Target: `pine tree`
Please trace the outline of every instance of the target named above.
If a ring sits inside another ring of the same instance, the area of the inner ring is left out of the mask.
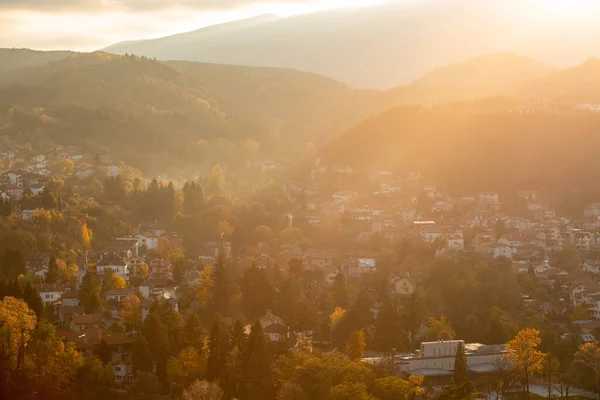
[[[335,278],[332,287],[332,291],[334,299],[334,306],[338,306],[346,309],[348,303],[347,298],[347,294],[345,277],[343,273],[338,273]]]
[[[461,385],[469,381],[469,378],[467,361],[464,349],[464,344],[461,342],[459,342],[456,352],[454,363],[454,369],[453,380],[455,385]]]
[[[134,343],[132,358],[134,373],[140,372],[144,373],[148,373],[152,372],[153,363],[152,356],[151,351],[150,353],[148,342],[142,335]]]
[[[254,262],[250,269],[245,271],[241,284],[241,290],[243,299],[242,304],[245,315],[249,318],[254,319],[264,315],[265,310],[273,303],[274,290],[265,271],[258,268]]]
[[[271,398],[273,390],[270,371],[270,359],[267,341],[259,321],[257,321],[252,327],[246,354],[246,361],[243,367],[244,387],[245,397],[257,399]]]
[[[218,380],[221,376],[225,362],[224,357],[224,340],[218,320],[212,327],[209,338],[209,351],[207,363],[207,379],[210,381]]]
[[[87,313],[94,313],[99,309],[101,305],[100,298],[101,284],[96,273],[89,270],[83,277],[81,285],[80,284],[79,298]]]
[[[50,259],[48,266],[48,270],[45,276],[45,282],[49,284],[53,284],[59,281],[60,277],[60,274],[55,256],[51,254]]]
[[[44,308],[42,300],[38,292],[31,286],[30,282],[27,282],[23,295],[23,299],[27,302],[28,306],[34,311],[38,318],[41,318]]]
[[[229,285],[226,274],[225,257],[224,250],[222,247],[219,251],[217,262],[214,268],[213,274],[214,276],[213,280],[214,284],[213,289],[213,311],[222,315],[227,314],[229,303]]]
[[[168,358],[171,354],[171,350],[168,329],[164,322],[161,320],[159,307],[156,303],[151,309],[149,314],[144,322],[142,332],[148,343],[148,347],[156,364],[156,371],[161,382],[167,382],[167,373],[166,366]]]
[[[57,211],[61,212],[62,210],[62,198],[60,192],[57,197]]]
[[[111,352],[109,347],[107,343],[103,338],[100,342],[98,349],[98,357],[102,362],[104,364],[108,364],[111,360]]]

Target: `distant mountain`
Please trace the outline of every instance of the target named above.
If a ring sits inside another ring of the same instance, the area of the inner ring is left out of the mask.
[[[53,61],[61,60],[68,57],[73,53],[66,51],[36,51],[25,49],[4,49],[0,48],[0,58],[2,61],[0,64],[0,80],[5,79],[14,78],[14,75],[24,72],[33,67],[36,67],[47,64]]]
[[[243,65],[282,67],[317,73],[346,83],[353,87],[387,89],[407,84],[433,69],[482,55],[498,52],[511,52],[528,55],[545,63],[562,67],[581,63],[588,57],[598,53],[600,46],[600,33],[595,22],[600,19],[600,11],[591,9],[586,19],[574,21],[559,17],[538,0],[479,1],[475,0],[428,0],[424,1],[401,1],[367,8],[326,11],[280,19],[270,18],[240,21],[158,39],[124,43],[105,48],[107,52],[138,54],[165,60],[184,60]]]
[[[381,110],[393,106],[414,104],[429,105],[495,96],[509,96],[515,93],[516,88],[522,85],[548,76],[556,70],[538,61],[511,53],[494,53],[438,68],[426,74],[409,85],[403,86],[385,92],[377,99],[377,105]]]

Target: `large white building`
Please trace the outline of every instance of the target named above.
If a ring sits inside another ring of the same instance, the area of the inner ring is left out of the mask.
[[[502,358],[507,352],[505,345],[486,345],[478,343],[472,343],[466,344],[461,340],[442,340],[433,342],[423,342],[419,351],[415,353],[398,355],[397,360],[399,370],[411,375],[431,375],[438,372],[442,375],[446,372],[452,372],[454,369],[454,363],[457,349],[459,344],[463,344],[467,361],[468,368],[475,372],[482,372],[493,371],[499,364],[503,362]]]

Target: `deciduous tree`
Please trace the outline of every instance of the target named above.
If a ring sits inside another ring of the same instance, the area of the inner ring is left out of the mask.
[[[542,372],[545,354],[537,349],[541,342],[538,329],[526,328],[518,332],[517,336],[506,344],[508,352],[505,356],[506,361],[511,362],[519,379],[523,385],[524,390],[529,397],[530,390],[529,385],[531,377]]]

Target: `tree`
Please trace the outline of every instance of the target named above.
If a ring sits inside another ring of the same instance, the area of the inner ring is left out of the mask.
[[[245,315],[252,320],[261,316],[273,301],[274,293],[274,289],[269,280],[266,271],[258,268],[254,262],[251,267],[244,272],[243,278],[240,284],[240,288],[242,293],[242,305]]]
[[[45,282],[49,284],[53,284],[59,281],[60,277],[59,267],[58,266],[56,258],[52,255],[51,254],[50,258],[47,272],[45,276]]]
[[[372,392],[378,399],[383,400],[410,399],[425,392],[422,387],[423,381],[423,376],[411,375],[408,381],[394,376],[388,376],[374,380],[373,383]]]
[[[347,307],[348,299],[345,275],[342,273],[338,273],[335,278],[331,290],[333,294],[334,304],[335,305],[343,308]]]
[[[332,400],[378,400],[368,393],[367,389],[366,384],[361,382],[353,383],[348,382],[334,386],[329,390],[329,394],[328,398]]]
[[[600,344],[596,341],[582,344],[578,349],[575,354],[575,361],[585,366],[593,371],[596,382],[596,390],[600,393]]]
[[[141,323],[141,315],[140,300],[135,294],[129,294],[121,303],[121,307],[119,310],[119,315],[127,325],[133,329],[137,329]]]
[[[248,398],[253,398],[257,399],[270,398],[272,394],[271,370],[270,359],[266,339],[261,325],[258,320],[252,326],[250,335],[243,359],[244,392]]]
[[[555,357],[551,356],[551,354],[547,354],[544,360],[544,365],[543,369],[545,378],[548,386],[548,398],[551,398],[552,394],[552,383],[557,379],[560,365],[559,360]]]
[[[124,278],[118,275],[114,274],[112,274],[109,285],[111,289],[118,288],[126,288],[127,284]]]
[[[53,342],[54,349],[50,353],[48,364],[42,377],[40,384],[45,397],[51,399],[63,399],[72,397],[73,385],[78,369],[83,365],[83,358],[76,348],[74,343],[70,342],[66,344],[59,340]]]
[[[197,380],[184,390],[180,398],[182,400],[219,400],[223,399],[223,392],[217,384],[213,382],[203,381]]]
[[[10,358],[15,365],[15,371],[18,376],[20,367],[24,361],[25,353],[25,349],[32,337],[32,334],[35,328],[37,319],[35,313],[30,309],[25,301],[8,296],[0,302],[0,328],[7,329],[9,341],[8,342],[8,354]]]
[[[144,336],[140,336],[134,343],[133,353],[132,357],[132,361],[134,373],[140,372],[147,373],[152,372],[153,366],[153,362],[152,353],[150,352],[148,342]]]
[[[79,292],[79,299],[84,307],[87,313],[93,313],[97,311],[100,307],[101,303],[100,299],[101,285],[99,281],[96,273],[88,270],[83,277]]]
[[[253,232],[253,236],[256,242],[263,243],[269,242],[272,238],[273,236],[273,232],[271,228],[265,225],[260,225],[255,228]]]
[[[107,343],[104,339],[102,339],[99,344],[98,351],[98,356],[104,365],[105,364],[109,363],[111,360],[111,352],[110,348]]]
[[[212,305],[214,312],[224,315],[227,312],[229,304],[229,294],[230,290],[225,263],[225,250],[221,248],[218,255],[216,264],[214,268],[213,275]]]
[[[170,357],[167,364],[167,371],[170,382],[185,387],[198,379],[205,374],[206,366],[206,360],[194,347],[186,347],[175,357]]]
[[[528,397],[530,392],[529,387],[530,378],[534,375],[542,372],[545,355],[538,348],[541,342],[538,329],[526,328],[517,333],[516,337],[508,342],[506,345],[508,352],[504,357],[507,361],[511,362],[513,366],[518,378],[521,382]]]
[[[425,336],[425,341],[436,341],[442,339],[450,340],[455,338],[455,333],[449,322],[447,321],[446,317],[442,315],[439,319],[433,318],[435,317],[430,317],[427,329]],[[440,336],[444,335],[444,337]]]
[[[461,385],[469,381],[469,376],[467,360],[464,349],[464,345],[461,340],[458,344],[455,356],[454,364],[454,368],[453,381],[454,385]]]
[[[156,375],[149,373],[138,373],[134,382],[130,387],[128,392],[131,399],[136,400],[160,400],[160,393],[159,395],[160,388],[160,384]]]
[[[28,281],[26,284],[23,296],[23,298],[27,303],[31,310],[33,310],[35,314],[39,317],[41,317],[43,312],[44,308],[43,302],[39,294],[36,289],[32,287],[31,283]]]
[[[207,374],[207,380],[212,381],[216,380],[220,377],[223,370],[224,362],[224,340],[219,323],[217,320],[211,329],[209,338]]]
[[[349,339],[347,343],[346,350],[348,357],[352,360],[359,360],[363,357],[365,346],[366,348],[364,333],[361,331],[356,330],[351,333]]]

